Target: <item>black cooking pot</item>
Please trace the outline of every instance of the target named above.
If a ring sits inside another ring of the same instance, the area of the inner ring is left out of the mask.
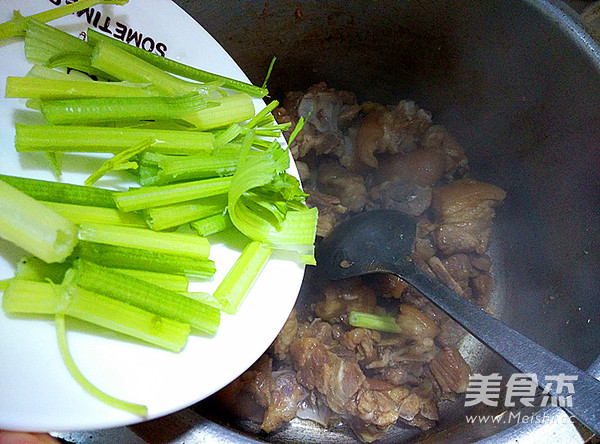
[[[269,84],[272,98],[282,98],[286,91],[303,89],[323,80],[331,87],[355,92],[359,99],[391,104],[409,98],[433,113],[435,122],[445,125],[468,151],[472,177],[502,186],[508,196],[497,218],[491,252],[495,262],[494,277],[497,282],[491,308],[503,321],[581,368],[588,369],[600,354],[600,50],[569,11],[562,10],[561,3],[529,0],[497,1],[266,1],[176,1],[203,25],[225,48],[254,83],[261,84],[272,57],[278,57]],[[508,424],[467,425],[462,412],[450,407],[431,439],[466,441],[492,436],[501,441],[524,433],[530,437],[551,432],[560,441],[561,433],[569,435],[574,430],[553,424],[512,426]],[[348,440],[348,435],[333,433],[323,435],[319,429],[297,422],[276,435],[260,435],[260,439],[282,441],[331,442]],[[476,373],[510,373],[510,367],[474,341],[463,348]],[[216,421],[233,424],[235,430],[252,434],[252,425],[220,414],[209,416]],[[414,431],[400,430],[389,434],[388,442],[414,438]],[[211,415],[209,402],[198,406],[205,415]],[[551,414],[565,414],[556,408]]]

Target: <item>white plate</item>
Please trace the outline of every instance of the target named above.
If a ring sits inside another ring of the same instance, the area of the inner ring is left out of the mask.
[[[244,371],[265,351],[282,327],[297,298],[305,267],[275,256],[268,263],[235,317],[224,315],[217,335],[212,338],[191,336],[184,350],[177,354],[117,338],[109,333],[92,334],[79,328],[68,332],[68,341],[75,361],[84,375],[97,386],[111,395],[148,406],[149,418],[142,418],[107,406],[84,391],[71,377],[60,357],[52,319],[41,318],[33,320],[0,315],[0,428],[30,431],[75,431],[126,425],[172,413],[203,399],[229,383]],[[113,31],[124,26],[166,46],[168,57],[214,72],[247,81],[242,71],[210,35],[180,8],[169,0],[131,0],[127,6],[96,6],[89,18],[99,26],[107,25]],[[17,156],[14,147],[14,123],[27,121],[27,112],[21,100],[0,98],[0,173],[19,176],[54,180],[44,156],[36,152]],[[4,91],[6,76],[24,76],[30,67],[24,57],[22,39],[0,43],[0,91]],[[211,254],[218,268],[214,282],[198,284],[193,290],[212,291],[237,257],[243,244],[231,238],[213,247]],[[101,160],[65,154],[63,181],[81,184]],[[0,239],[0,280],[12,277],[15,265],[25,252]],[[88,28],[87,18],[73,15],[50,23],[75,35]],[[18,4],[23,15],[29,15],[53,7],[57,0],[29,0]],[[0,5],[0,21],[8,21],[17,2],[2,1]],[[265,106],[262,101],[257,101],[257,107]]]

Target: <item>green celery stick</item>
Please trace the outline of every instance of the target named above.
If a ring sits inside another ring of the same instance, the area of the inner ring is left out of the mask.
[[[395,321],[394,316],[378,315],[362,312],[351,311],[349,315],[349,322],[351,326],[377,330],[395,333],[401,333],[402,329]]]
[[[125,80],[137,83],[150,83],[158,91],[163,95],[181,95],[192,92],[197,92],[209,97],[215,89],[215,85],[192,83],[174,76],[117,46],[112,39],[108,40],[99,41],[94,47],[91,58],[91,66],[100,70],[121,80]]]
[[[222,308],[220,302],[215,299],[211,294],[204,292],[182,292],[181,294],[192,299],[203,303],[207,305],[211,306],[220,310]]]
[[[191,123],[200,130],[206,130],[223,127],[231,124],[250,119],[255,115],[255,111],[252,99],[249,95],[242,93],[238,93],[223,98],[215,99],[209,99],[209,103],[213,103],[217,105],[213,107],[205,108],[187,116],[185,120]]]
[[[189,280],[186,276],[166,273],[141,270],[127,269],[119,268],[114,271],[140,279],[166,289],[180,293],[187,292],[189,284]]]
[[[216,334],[220,321],[220,315],[219,310],[196,301],[179,294],[138,279],[118,273],[112,269],[82,260],[76,260],[72,269],[68,271],[65,280],[90,291],[95,292],[137,307],[163,317],[173,319],[188,324],[192,327],[209,334]]]
[[[220,213],[195,221],[190,224],[191,228],[200,236],[207,236],[218,233],[227,229],[233,226],[228,214],[226,213]]]
[[[214,298],[219,301],[224,312],[230,314],[235,314],[245,296],[260,273],[265,263],[272,253],[272,249],[265,246],[260,242],[250,242],[244,249],[234,265],[220,284],[214,293]]]
[[[117,171],[125,169],[135,169],[138,167],[137,163],[129,160],[151,147],[155,140],[153,139],[147,139],[129,148],[127,148],[116,154],[102,164],[102,166],[95,171],[85,180],[84,185],[87,186],[92,186],[105,175],[111,171]]]
[[[237,167],[238,159],[238,153],[220,155],[216,154],[212,155],[200,154],[185,156],[169,156],[151,152],[142,154],[139,163],[140,184],[144,186],[151,185],[164,185],[177,182],[215,177],[232,176]]]
[[[23,16],[15,10],[13,19],[7,22],[0,24],[0,40],[10,37],[24,35],[27,24],[30,20],[36,20],[40,22],[46,22],[54,20],[99,4],[111,4],[122,5],[126,4],[129,0],[80,0],[79,2],[67,4],[58,8],[51,9],[29,16]]]
[[[156,232],[149,229],[100,224],[91,224],[88,223],[79,225],[78,236],[79,239],[85,241],[126,247],[143,249],[154,252],[177,254],[193,258],[206,259],[209,257],[210,249],[210,245],[207,239],[190,234],[178,233]]]
[[[227,201],[226,194],[215,196],[188,202],[149,209],[145,212],[147,225],[153,230],[160,231],[180,226],[187,223],[213,215],[225,212]]]
[[[0,237],[8,240],[47,262],[61,262],[69,256],[77,242],[77,230],[75,225],[67,219],[19,190],[0,180]]]
[[[113,98],[122,98],[149,97],[157,94],[149,89],[140,87],[139,85],[122,82],[93,82],[81,80],[67,80],[10,76],[6,78],[5,98],[32,98],[46,100],[53,100],[72,98]]]
[[[15,278],[23,280],[46,282],[49,280],[55,284],[60,284],[63,280],[65,273],[72,264],[72,263],[68,258],[66,261],[58,263],[48,263],[34,256],[27,256],[20,260],[16,267],[15,274]]]
[[[231,181],[231,177],[225,177],[221,178],[214,178],[161,186],[151,186],[131,189],[114,196],[117,207],[123,211],[136,211],[199,199],[214,196],[228,192]]]
[[[153,252],[143,249],[132,248],[81,241],[74,251],[73,255],[104,266],[114,268],[123,268],[192,276],[203,278],[211,278],[215,272],[215,266],[213,260],[192,258],[183,255]]]
[[[138,213],[128,212],[124,212],[116,209],[90,206],[77,205],[54,202],[47,202],[43,201],[42,203],[58,213],[62,215],[75,224],[95,223],[111,225],[125,226],[143,228],[147,226],[145,221]]]
[[[39,151],[117,153],[150,139],[155,140],[149,150],[158,152],[178,154],[209,153],[213,150],[214,135],[208,132],[149,129],[78,126],[44,125],[30,125],[16,124],[15,148],[20,152]]]
[[[140,120],[156,120],[177,119],[189,121],[194,120],[194,115],[201,110],[219,108],[219,102],[213,101],[209,102],[195,92],[181,96],[173,97],[125,97],[47,100],[42,100],[41,111],[44,117],[49,124],[97,125],[99,123],[111,123],[128,122]]]
[[[186,343],[191,328],[187,324],[157,315],[121,301],[92,292],[74,285],[65,285],[61,286],[48,283],[14,279],[5,292],[3,299],[3,309],[10,313],[35,314],[64,314],[144,341],[171,351],[178,352],[182,350]]]
[[[245,93],[255,97],[263,97],[268,95],[268,90],[263,87],[258,87],[251,84],[205,71],[149,52],[128,44],[113,39],[90,28],[88,31],[88,41],[94,45],[103,40],[111,40],[122,49],[129,52],[166,71],[176,75],[200,82],[221,82],[224,88]]]
[[[12,176],[0,175],[0,180],[5,182],[37,200],[77,205],[94,207],[111,208],[115,209],[116,205],[113,196],[119,192],[98,188],[94,188],[71,184]]]
[[[148,416],[148,410],[146,406],[125,401],[114,397],[102,391],[92,384],[78,369],[69,351],[66,335],[66,325],[65,316],[61,314],[55,314],[55,322],[58,344],[62,359],[73,378],[77,381],[80,386],[90,394],[109,406],[117,408],[134,414],[143,417]]]

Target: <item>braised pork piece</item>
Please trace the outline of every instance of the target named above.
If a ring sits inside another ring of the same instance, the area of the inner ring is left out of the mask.
[[[438,421],[438,404],[466,391],[471,370],[456,346],[466,332],[418,292],[393,275],[380,274],[334,282],[305,281],[298,303],[281,332],[266,354],[247,372],[217,395],[228,406],[236,406],[239,415],[258,421],[266,433],[276,430],[295,417],[311,419],[327,427],[341,421],[347,423],[361,440],[369,442],[382,437],[390,426],[399,422],[426,430]],[[504,191],[493,185],[467,178],[468,162],[464,150],[444,127],[432,123],[432,115],[409,100],[390,107],[370,102],[359,104],[353,93],[333,90],[321,83],[304,92],[289,93],[282,107],[274,112],[278,122],[292,122],[291,132],[301,116],[310,115],[305,126],[290,147],[297,163],[309,205],[319,208],[318,236],[324,237],[339,223],[356,213],[377,208],[393,208],[415,218],[418,225],[413,257],[417,265],[462,296],[485,308],[488,304],[493,286],[490,257],[486,255],[496,206],[506,197]],[[394,334],[350,326],[347,319],[351,311],[394,315],[402,333]]]

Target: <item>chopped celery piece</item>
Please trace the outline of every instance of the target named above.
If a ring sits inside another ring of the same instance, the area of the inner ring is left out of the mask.
[[[255,111],[252,99],[249,95],[243,93],[239,93],[218,99],[208,99],[209,103],[215,103],[217,106],[200,110],[193,114],[188,115],[185,120],[191,123],[200,130],[207,130],[225,126],[250,119],[255,115]]]
[[[12,281],[14,279],[10,278],[8,279],[0,280],[0,291],[2,291],[6,290]]]
[[[201,278],[211,278],[215,272],[215,266],[213,260],[192,258],[177,254],[159,253],[141,249],[80,241],[74,252],[74,256],[88,260],[107,267],[116,268],[124,268],[193,276]]]
[[[72,269],[68,271],[65,280],[90,291],[116,299],[156,314],[188,324],[192,327],[212,335],[217,331],[220,321],[220,315],[219,310],[196,301],[179,294],[138,279],[118,273],[112,269],[82,260],[76,260]]]
[[[64,315],[55,315],[55,321],[60,352],[64,362],[72,376],[78,383],[84,389],[93,396],[110,406],[132,413],[139,416],[144,417],[148,415],[147,407],[146,406],[125,401],[114,397],[100,390],[89,381],[85,377],[78,369],[69,351],[66,336],[66,327]]]
[[[71,261],[67,260],[64,262],[56,263],[48,263],[34,256],[27,256],[20,260],[16,267],[15,274],[15,278],[24,280],[46,282],[49,280],[55,284],[61,283],[67,270],[71,265]]]
[[[394,333],[401,333],[402,329],[395,321],[394,316],[378,315],[362,312],[351,311],[349,315],[349,322],[352,326]]]
[[[75,81],[94,82],[92,78],[86,74],[79,71],[73,70],[67,71],[59,70],[40,65],[33,65],[26,75],[26,78],[48,79],[53,80]]]
[[[268,90],[264,87],[258,87],[251,84],[205,71],[149,52],[128,44],[113,39],[90,28],[87,35],[90,43],[94,45],[103,40],[112,40],[114,44],[120,48],[133,54],[166,71],[176,75],[200,82],[221,82],[224,88],[245,93],[257,97],[263,97],[268,94]]]
[[[212,155],[201,154],[186,156],[170,156],[149,152],[141,155],[139,162],[139,168],[140,184],[144,186],[151,185],[163,185],[175,182],[233,175],[237,167],[238,159],[238,153],[220,155],[216,153]]]
[[[100,123],[114,123],[144,120],[178,119],[190,122],[195,120],[199,111],[212,109],[217,110],[220,106],[218,101],[209,101],[194,92],[183,96],[171,97],[125,97],[74,99],[50,100],[42,100],[41,111],[48,123],[53,124],[96,125]],[[231,116],[237,116],[233,112]],[[197,117],[202,118],[203,114]]]
[[[207,305],[211,306],[220,310],[222,308],[220,302],[212,295],[208,293],[204,292],[182,292],[181,294],[192,299],[203,303]]]
[[[157,94],[152,91],[134,84],[123,82],[92,82],[80,80],[63,80],[53,79],[9,76],[6,80],[5,95],[6,98],[32,98],[46,100],[74,98],[122,98],[149,97]]]
[[[77,242],[77,230],[75,225],[63,216],[14,187],[0,180],[0,237],[8,240],[47,262],[61,262],[69,256]]]
[[[67,4],[58,8],[51,9],[29,16],[23,16],[17,11],[14,12],[14,16],[12,20],[0,24],[0,40],[10,37],[23,35],[27,25],[30,20],[36,20],[40,22],[48,22],[99,4],[111,4],[122,5],[126,4],[129,0],[79,0],[79,2]]]
[[[189,280],[186,276],[166,273],[141,270],[119,268],[114,271],[140,279],[166,289],[177,292],[187,292],[189,284]]]
[[[75,224],[94,223],[144,228],[147,226],[145,221],[139,214],[130,212],[123,212],[117,209],[98,207],[68,204],[55,202],[49,202],[43,201],[45,205],[62,215]]]
[[[85,180],[84,185],[89,186],[94,184],[107,173],[111,171],[124,169],[124,167],[128,167],[133,163],[137,169],[137,163],[128,161],[133,157],[150,148],[155,141],[152,139],[147,139],[130,148],[125,149],[119,153],[115,154],[114,156],[103,163],[104,164]]]
[[[227,192],[231,183],[231,177],[225,177],[221,178],[214,178],[161,186],[151,186],[131,189],[128,191],[115,195],[115,201],[118,208],[124,211],[135,211],[178,203],[219,195]]]
[[[224,213],[227,205],[227,196],[224,194],[215,196],[188,202],[149,209],[145,212],[147,225],[153,230],[160,231],[175,227],[216,214]]]
[[[234,265],[220,284],[214,293],[214,298],[219,301],[224,312],[230,314],[235,314],[244,297],[260,273],[265,263],[272,253],[272,249],[264,245],[260,242],[250,242],[244,249]]]
[[[114,397],[102,391],[92,384],[78,369],[69,351],[66,335],[66,324],[64,315],[57,314],[55,317],[55,323],[59,348],[63,360],[67,368],[73,377],[78,383],[85,390],[90,394],[108,405],[143,417],[147,416],[148,412],[146,406],[125,401]]]
[[[148,229],[99,224],[80,224],[78,232],[78,239],[85,241],[134,248],[145,249],[149,251],[176,254],[202,259],[208,259],[210,251],[210,245],[207,239],[190,234],[178,233],[156,232]]]
[[[191,228],[200,236],[207,236],[218,233],[227,229],[233,226],[233,225],[227,213],[220,213],[222,214],[217,214],[195,221],[190,224]]]
[[[37,200],[85,206],[101,207],[106,208],[117,208],[113,197],[117,192],[104,189],[87,187],[78,185],[11,176],[0,175],[0,180],[5,182]]]
[[[306,194],[301,190],[299,182],[284,171],[289,165],[289,153],[277,144],[271,145],[268,149],[253,156],[245,155],[249,150],[249,141],[252,137],[252,130],[245,135],[241,151],[239,165],[233,177],[228,196],[228,209],[231,220],[236,228],[251,239],[262,242],[273,248],[298,252],[301,260],[309,264],[314,264],[314,243],[318,213],[316,208],[308,209],[304,201]]]
[[[40,151],[116,153],[150,139],[155,141],[149,149],[153,151],[168,153],[188,154],[204,152],[209,153],[213,150],[214,135],[208,132],[148,129],[77,126],[45,125],[30,125],[16,124],[15,146],[18,152]]]
[[[112,39],[108,40],[99,41],[94,47],[91,58],[91,63],[92,67],[96,68],[121,80],[125,80],[137,83],[150,83],[160,93],[164,95],[181,95],[192,92],[196,92],[208,97],[212,94],[215,89],[215,85],[193,83],[174,76],[117,46]]]
[[[84,40],[52,26],[34,19],[32,19],[27,22],[24,43],[24,53],[28,61],[36,65],[45,66],[55,57],[65,54],[76,54],[87,58],[89,67],[89,60],[93,50],[93,46]]]
[[[10,313],[35,314],[64,314],[144,341],[171,351],[180,352],[186,344],[190,331],[189,325],[168,318],[160,317],[155,314],[117,300],[84,289],[74,285],[57,285],[41,282],[14,279],[5,293],[3,299],[3,309]]]

